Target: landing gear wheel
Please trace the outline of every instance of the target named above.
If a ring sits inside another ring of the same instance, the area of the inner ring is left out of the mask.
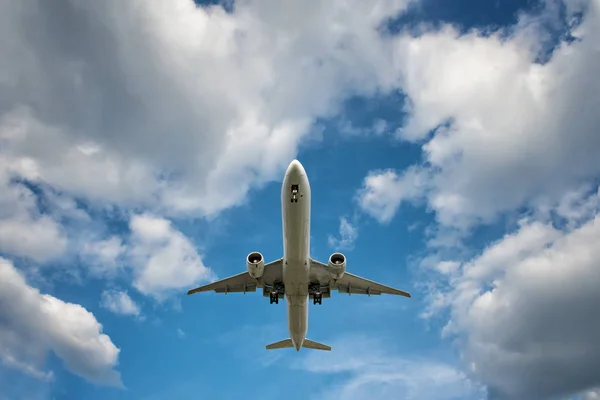
[[[278,304],[278,302],[279,298],[278,293],[270,293],[270,304],[274,304],[272,303]]]
[[[315,293],[313,299],[313,304],[315,305],[319,304],[320,306],[322,303],[322,294],[320,293]]]

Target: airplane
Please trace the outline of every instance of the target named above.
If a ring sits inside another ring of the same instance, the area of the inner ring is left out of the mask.
[[[290,338],[267,345],[266,350],[289,348],[295,348],[298,352],[302,348],[330,351],[331,347],[306,338],[308,326],[308,303],[311,299],[314,305],[322,305],[322,298],[329,298],[332,291],[349,295],[356,294],[376,295],[387,294],[398,295],[410,298],[411,294],[352,274],[346,271],[346,257],[337,251],[330,256],[327,265],[310,257],[310,234],[311,190],[305,169],[298,160],[293,160],[286,169],[281,192],[283,240],[284,253],[282,258],[265,264],[263,256],[260,252],[252,252],[247,257],[247,271],[188,291],[188,295],[200,292],[212,291],[225,294],[255,292],[257,288],[262,289],[264,297],[270,297],[270,304],[278,304],[280,299],[287,300],[287,315]]]

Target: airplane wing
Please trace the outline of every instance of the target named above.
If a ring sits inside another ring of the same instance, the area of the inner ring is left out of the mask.
[[[265,265],[264,272],[260,278],[256,279],[252,278],[247,271],[227,278],[210,283],[188,291],[188,295],[200,292],[214,291],[218,293],[255,292],[257,288],[273,286],[275,282],[283,282],[282,258]]]
[[[410,298],[411,297],[410,293],[384,285],[352,274],[346,271],[343,276],[336,283],[337,289],[339,293],[376,295],[387,294],[398,295]]]
[[[318,282],[323,286],[327,286],[331,290],[336,290],[340,293],[355,294],[377,295],[386,294],[398,295],[410,298],[410,293],[381,284],[361,277],[350,273],[346,271],[337,281],[330,278],[328,271],[328,265],[311,259],[311,281]]]

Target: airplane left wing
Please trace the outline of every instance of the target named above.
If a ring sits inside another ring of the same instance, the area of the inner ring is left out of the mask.
[[[210,283],[188,291],[188,295],[200,292],[214,291],[218,293],[255,292],[257,288],[273,286],[275,283],[282,282],[283,278],[282,264],[282,260],[280,259],[265,265],[263,275],[257,279],[251,277],[247,271],[227,278]]]
[[[322,288],[326,287],[330,290],[336,290],[340,293],[355,294],[377,295],[386,294],[398,295],[410,298],[410,293],[381,284],[358,276],[345,271],[339,280],[335,280],[330,277],[328,265],[311,259],[311,271],[310,273],[312,282],[318,282]]]
[[[339,293],[376,295],[385,294],[399,295],[410,298],[411,297],[410,293],[384,285],[352,274],[347,272],[345,272],[343,276],[336,282],[337,289]]]

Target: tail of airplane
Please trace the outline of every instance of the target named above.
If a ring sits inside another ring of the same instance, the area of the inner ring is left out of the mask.
[[[302,347],[312,349],[318,350],[331,351],[331,347],[305,338],[302,344]],[[266,346],[266,350],[289,348],[294,348],[294,345],[291,339],[286,339],[281,341],[270,344]],[[299,351],[299,347],[297,350]]]

